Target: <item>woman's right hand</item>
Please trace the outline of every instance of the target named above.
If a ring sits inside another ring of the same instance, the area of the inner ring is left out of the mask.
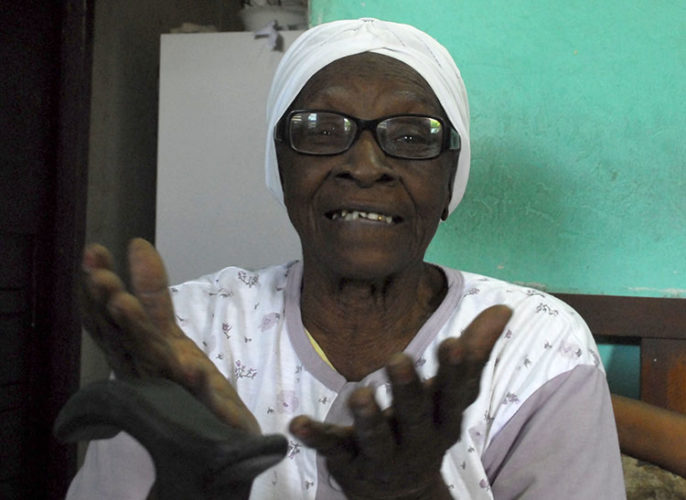
[[[232,386],[207,357],[182,331],[176,322],[163,261],[152,245],[143,239],[133,239],[127,251],[132,292],[127,291],[122,281],[113,271],[112,257],[105,247],[96,244],[86,247],[83,258],[82,303],[84,326],[104,352],[117,378],[158,377],[167,378],[186,388],[222,421],[230,426],[259,434],[260,428],[255,418],[245,406]]]

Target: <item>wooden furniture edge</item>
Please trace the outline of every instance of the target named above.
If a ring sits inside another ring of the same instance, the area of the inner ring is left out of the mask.
[[[601,336],[632,338],[640,339],[641,353],[641,400],[665,408],[686,414],[686,298],[660,298],[556,293],[554,295],[573,307],[585,320],[594,335]]]

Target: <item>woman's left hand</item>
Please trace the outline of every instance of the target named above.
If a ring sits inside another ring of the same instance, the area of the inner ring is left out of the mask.
[[[392,387],[393,401],[392,407],[382,411],[376,402],[371,388],[358,388],[350,397],[348,403],[354,418],[353,427],[343,427],[314,421],[304,416],[297,417],[291,422],[290,431],[306,445],[316,450],[326,458],[329,472],[340,485],[347,497],[353,499],[397,499],[452,498],[441,476],[440,469],[445,452],[460,439],[463,412],[478,396],[481,373],[493,347],[513,312],[505,306],[494,306],[481,313],[459,337],[445,340],[438,349],[439,368],[435,377],[422,384],[409,355],[396,354],[386,367]]]

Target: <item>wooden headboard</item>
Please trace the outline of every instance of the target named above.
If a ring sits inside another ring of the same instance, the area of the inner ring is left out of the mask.
[[[686,299],[674,298],[656,298],[598,295],[568,294],[555,294],[582,315],[594,335],[605,338],[635,339],[640,346],[641,358],[640,383],[640,399],[648,403],[686,414]]]

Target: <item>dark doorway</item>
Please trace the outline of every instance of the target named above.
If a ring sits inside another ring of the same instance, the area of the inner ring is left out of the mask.
[[[0,498],[63,498],[76,464],[75,446],[62,446],[52,438],[51,429],[55,416],[68,397],[78,387],[78,366],[80,350],[80,333],[74,289],[85,224],[88,122],[91,57],[92,0],[53,2],[33,0],[4,1],[0,16],[2,26],[0,87],[0,326]]]

